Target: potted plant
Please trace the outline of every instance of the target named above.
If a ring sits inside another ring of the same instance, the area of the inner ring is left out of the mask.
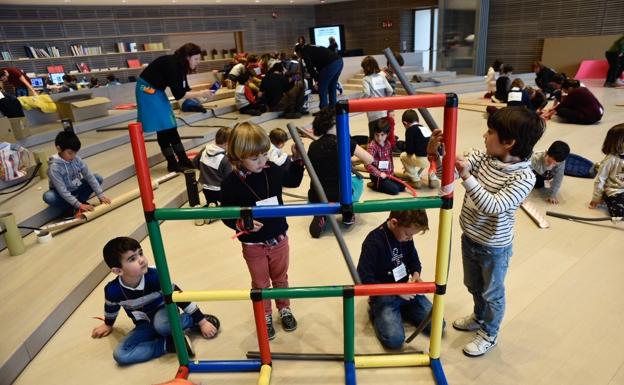
[[[222,49],[222,58],[224,59],[228,57],[229,53],[228,49]]]
[[[214,47],[211,51],[211,56],[212,60],[215,60],[217,57],[218,52],[216,48],[215,50]]]
[[[231,58],[235,57],[237,53],[237,49],[236,48],[232,48],[229,50],[230,56]]]

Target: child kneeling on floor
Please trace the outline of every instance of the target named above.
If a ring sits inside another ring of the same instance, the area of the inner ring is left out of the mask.
[[[50,183],[50,190],[43,194],[43,200],[51,206],[63,210],[65,214],[73,215],[77,211],[93,211],[94,207],[87,201],[94,191],[101,203],[110,204],[111,200],[104,195],[101,185],[103,179],[100,175],[91,173],[87,166],[77,154],[81,147],[81,143],[77,135],[70,131],[63,131],[58,133],[55,139],[55,144],[58,154],[49,158],[48,176]]]
[[[128,237],[118,237],[111,240],[104,246],[103,253],[105,262],[117,277],[105,286],[104,323],[93,329],[91,335],[93,339],[107,336],[113,331],[113,325],[120,310],[122,307],[135,325],[134,329],[127,334],[117,346],[113,353],[114,360],[122,366],[146,361],[159,357],[168,352],[176,352],[171,332],[164,300],[156,268],[148,267],[148,262],[138,241]],[[219,320],[214,315],[204,315],[195,303],[181,302],[176,305],[185,312],[180,315],[181,328],[186,329],[197,327],[205,339],[216,337],[220,324]],[[190,357],[195,356],[189,339],[185,335],[185,344]],[[178,286],[173,284],[174,290],[181,290]]]
[[[429,228],[427,216],[425,210],[406,210],[404,211],[391,211],[389,217],[385,222],[369,233],[363,243],[357,270],[363,284],[375,284],[415,282],[422,282],[420,275],[422,267],[413,239],[413,235],[425,233]],[[426,319],[432,307],[431,302],[423,295],[409,294],[395,295],[374,296],[369,298],[370,308],[370,315],[377,337],[384,347],[391,349],[397,349],[401,348],[405,339],[403,320],[407,321],[417,326]],[[430,334],[430,321],[423,330],[425,334]]]

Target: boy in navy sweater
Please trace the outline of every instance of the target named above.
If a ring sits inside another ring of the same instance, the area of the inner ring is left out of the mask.
[[[388,220],[369,233],[362,245],[362,249],[357,269],[363,284],[374,284],[403,282],[422,282],[420,275],[422,267],[412,238],[416,234],[423,233],[428,230],[428,219],[425,210],[406,210],[404,211],[391,211]],[[418,325],[426,318],[433,304],[423,295],[405,294],[403,295],[375,296],[369,298],[371,319],[377,336],[384,347],[391,349],[400,349],[405,339],[403,324],[404,319],[409,322]],[[429,323],[423,331],[428,335],[430,331]]]
[[[105,287],[104,323],[93,329],[91,336],[96,339],[107,336],[113,331],[113,326],[120,309],[123,308],[136,326],[118,345],[114,350],[113,357],[121,366],[150,360],[175,350],[159,281],[156,269],[149,267],[140,245],[135,239],[127,237],[118,237],[109,241],[103,249],[104,259],[111,270],[118,277],[108,283]],[[213,315],[204,315],[195,303],[177,303],[178,307],[184,311],[180,316],[180,324],[184,330],[196,325],[205,338],[215,338],[219,328],[219,320]],[[194,355],[189,338],[185,336],[186,347],[190,357]],[[181,290],[174,283],[174,290]]]

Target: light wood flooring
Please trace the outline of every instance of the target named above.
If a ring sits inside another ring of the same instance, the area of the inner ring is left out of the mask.
[[[569,384],[616,385],[624,383],[624,331],[622,327],[624,318],[624,255],[622,248],[624,225],[607,222],[584,224],[548,217],[552,227],[540,230],[520,209],[516,217],[514,253],[506,281],[507,308],[497,346],[483,358],[466,358],[460,349],[472,335],[454,330],[449,322],[472,311],[471,299],[462,282],[458,217],[464,191],[457,183],[454,216],[450,270],[445,312],[447,327],[443,338],[441,361],[450,384]],[[100,323],[91,317],[101,316],[103,309],[103,287],[112,274],[87,298],[18,378],[14,384],[154,384],[172,378],[177,368],[177,359],[171,353],[151,362],[120,368],[112,360],[112,350],[133,325],[120,313],[114,334],[98,341],[90,338],[91,329]],[[176,222],[168,221],[161,226],[170,269],[174,281],[187,290],[250,287],[250,278],[241,255],[239,243],[230,239],[232,231],[220,223],[196,227],[192,221]],[[286,333],[277,324],[277,338],[270,344],[273,352],[342,353],[342,315],[340,299],[307,299],[293,301],[292,308],[299,321],[298,331]],[[320,239],[311,239],[307,231],[309,218],[295,217],[288,220],[290,227],[290,286],[350,284],[350,278],[334,238],[328,233]],[[198,359],[244,359],[246,352],[257,348],[250,302],[217,302],[199,304],[204,311],[219,316],[223,327],[217,338],[207,341],[192,333]],[[624,107],[616,107],[615,102],[624,100],[624,90],[604,89],[595,82],[587,82],[606,108],[605,118],[598,125],[578,126],[552,121],[535,150],[544,150],[556,139],[568,141],[573,152],[597,161],[602,159],[600,148],[606,132],[613,125],[624,121]],[[53,241],[67,243],[67,254],[81,264],[81,249],[88,248],[98,251],[107,240],[98,236],[100,227],[115,228],[124,236],[124,217],[143,215],[137,201],[84,227],[67,231]],[[343,384],[343,364],[334,362],[299,362],[274,360],[271,384]],[[593,184],[592,180],[566,177],[561,192],[561,204],[549,206],[536,191],[528,199],[543,212],[550,210],[582,216],[605,216],[605,210],[588,210]],[[357,375],[359,384],[434,384],[429,368],[397,368],[393,369],[359,369]],[[458,150],[483,147],[482,135],[486,127],[482,113],[459,111]],[[356,299],[356,353],[383,352],[367,319],[365,298]],[[432,281],[438,216],[436,210],[429,210],[430,231],[414,238],[424,266],[423,279]],[[385,219],[386,213],[359,215],[355,228],[344,235],[356,264],[362,241],[368,232]],[[190,380],[205,385],[223,383],[234,385],[256,383],[258,373],[228,374],[191,375]],[[25,258],[0,271],[1,279],[20,280],[21,270],[29,268]],[[360,114],[351,120],[352,133],[366,133],[366,117]],[[405,350],[427,350],[428,341],[419,335]],[[67,255],[48,255],[43,251],[26,258],[50,258],[50,268],[54,268],[55,260]],[[53,291],[73,269],[64,269],[49,287]],[[47,292],[31,292],[31,298],[45,306]],[[8,318],[0,320],[4,330],[22,327]],[[304,196],[309,183],[306,176],[301,187],[288,191]],[[388,198],[365,189],[364,199]],[[167,189],[180,188],[179,179],[164,185]],[[431,109],[434,118],[441,124],[441,109]],[[149,240],[141,242],[147,255],[152,256]],[[284,122],[274,121],[266,124],[267,130]],[[2,307],[6,306],[11,294],[5,292]],[[19,290],[29,290],[29,282],[24,282]],[[434,193],[423,188],[423,195]],[[397,132],[402,137],[403,131],[399,126]],[[406,326],[407,334],[414,328]]]

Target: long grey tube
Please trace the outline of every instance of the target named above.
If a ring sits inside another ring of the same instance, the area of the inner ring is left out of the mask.
[[[410,95],[415,95],[416,91],[415,90],[405,75],[401,67],[396,60],[392,51],[390,48],[386,48],[383,52],[396,74],[409,96]],[[418,110],[421,114],[427,125],[431,130],[437,129],[439,128],[437,124],[429,112],[426,108],[419,108]]]
[[[298,151],[302,157],[309,175],[312,181],[312,185],[315,190],[318,197],[320,197],[322,203],[328,203],[328,200],[316,173],[305,150],[305,148],[297,131],[296,126],[292,123],[288,123],[287,126],[289,130],[290,134],[294,141]],[[334,234],[338,243],[344,259],[350,273],[355,284],[362,284],[356,268],[353,263],[350,253],[340,230],[338,223],[333,215],[328,215],[327,217],[332,228]]]

